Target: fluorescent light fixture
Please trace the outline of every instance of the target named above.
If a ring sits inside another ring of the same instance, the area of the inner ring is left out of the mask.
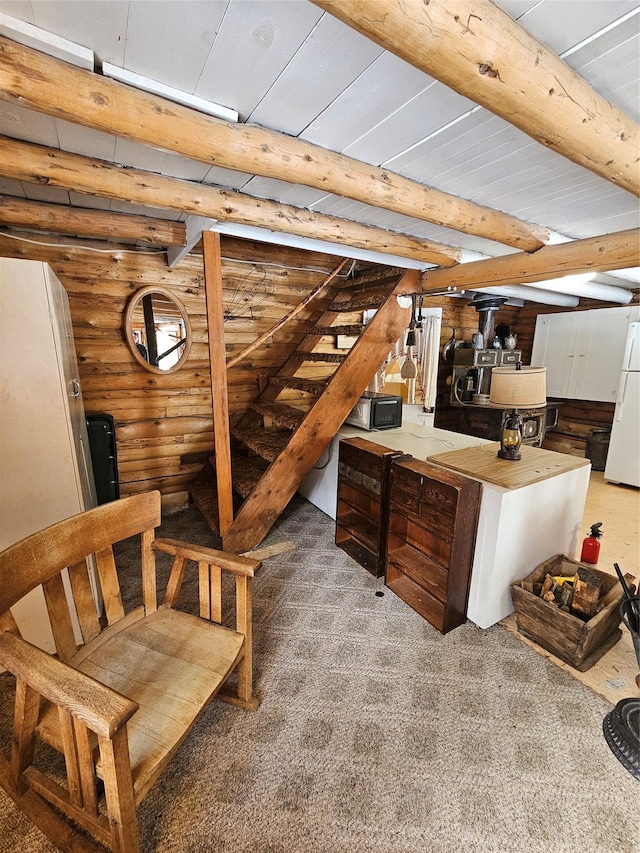
[[[473,294],[479,292],[511,297],[517,299],[522,299],[533,302],[562,307],[575,307],[579,304],[579,300],[577,296],[561,294],[562,293],[550,292],[527,285],[512,285],[493,288],[482,288],[467,292],[473,299]]]
[[[607,275],[622,279],[634,284],[640,284],[640,267],[631,267],[633,268],[628,268],[605,272]]]
[[[314,251],[336,256],[368,261],[408,269],[426,270],[432,266],[427,263],[392,255],[352,247],[261,228],[229,222],[216,221],[209,229],[228,235],[301,249],[308,251]]]
[[[594,279],[597,273],[584,273],[570,274],[551,281],[557,281],[563,283],[564,285],[579,286],[585,284]]]
[[[368,261],[405,269],[415,269],[423,271],[431,267],[429,264],[397,256],[352,247],[252,226],[190,215],[186,217],[186,241],[184,246],[167,248],[169,268],[174,268],[199,240],[203,230],[209,230],[236,237],[327,254],[335,256]]]
[[[605,284],[599,284],[590,280],[596,274],[574,274],[555,279],[538,281],[533,283],[537,289],[553,291],[570,295],[622,304],[628,304],[633,298],[632,291],[624,288]]]
[[[231,122],[238,122],[239,116],[237,111],[198,97],[120,67],[104,62],[102,66],[103,75],[117,80],[147,92],[157,95],[215,117]]]
[[[56,35],[48,32],[33,25],[0,12],[0,34],[22,45],[42,52],[79,67],[94,71],[94,55],[92,51]]]

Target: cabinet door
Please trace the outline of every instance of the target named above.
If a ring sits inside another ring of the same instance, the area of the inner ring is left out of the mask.
[[[532,365],[546,367],[547,371],[546,380],[546,388],[547,396],[565,398],[570,396],[569,392],[574,366],[574,347],[577,324],[577,314],[569,313],[538,315],[535,330],[531,361]]]
[[[78,491],[82,496],[82,506],[86,509],[97,505],[97,500],[93,475],[89,442],[81,390],[77,357],[74,343],[72,322],[67,293],[62,285],[51,269],[45,264],[43,269],[47,284],[47,291],[54,343],[63,391],[62,399],[67,413],[69,433],[69,438],[75,447],[76,466],[75,473]]]
[[[547,396],[552,397],[607,402],[615,402],[617,387],[624,356],[624,352],[631,309],[624,307],[559,313],[537,316],[532,353],[532,364],[545,366],[547,370]]]
[[[353,439],[340,441],[335,543],[375,576],[382,576],[386,562],[386,542],[388,526],[388,510],[389,468],[391,459],[400,455],[397,451],[392,450],[364,439]]]
[[[606,309],[596,309],[578,313],[578,327],[576,336],[573,374],[568,396],[574,399],[607,402],[615,402],[618,384],[623,363],[630,313],[630,308],[610,308]]]
[[[79,463],[70,413],[70,403],[81,408],[77,416],[86,436],[86,424],[80,396],[74,398],[73,371],[67,375],[63,361],[63,348],[68,347],[75,354],[64,290],[45,263],[4,258],[0,262],[0,390],[2,397],[0,442],[0,548],[4,548],[44,527],[85,510],[82,482],[87,477],[89,493],[93,485],[93,478],[85,463]],[[41,589],[36,589],[11,609],[26,639],[51,651],[55,649]]]
[[[482,488],[479,482],[428,463],[412,459],[392,463],[389,509],[390,522],[387,543],[387,562],[386,585],[442,633],[446,633],[465,621],[478,515]]]

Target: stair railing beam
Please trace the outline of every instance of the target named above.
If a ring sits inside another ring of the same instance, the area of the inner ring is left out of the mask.
[[[345,257],[303,300],[268,330],[245,348],[242,352],[226,361],[227,370],[237,364],[283,327],[306,307],[314,298],[318,296],[339,273],[350,259]]]

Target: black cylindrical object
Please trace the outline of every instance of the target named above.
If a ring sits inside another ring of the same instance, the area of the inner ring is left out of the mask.
[[[610,437],[610,429],[592,429],[589,436],[586,441],[585,457],[591,460],[592,470],[597,471],[604,471],[608,452]]]

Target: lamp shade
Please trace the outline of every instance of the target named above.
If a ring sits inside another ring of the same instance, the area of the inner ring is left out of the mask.
[[[498,367],[493,369],[491,373],[490,403],[507,408],[538,408],[546,405],[546,367],[523,366],[519,369],[512,367]]]

